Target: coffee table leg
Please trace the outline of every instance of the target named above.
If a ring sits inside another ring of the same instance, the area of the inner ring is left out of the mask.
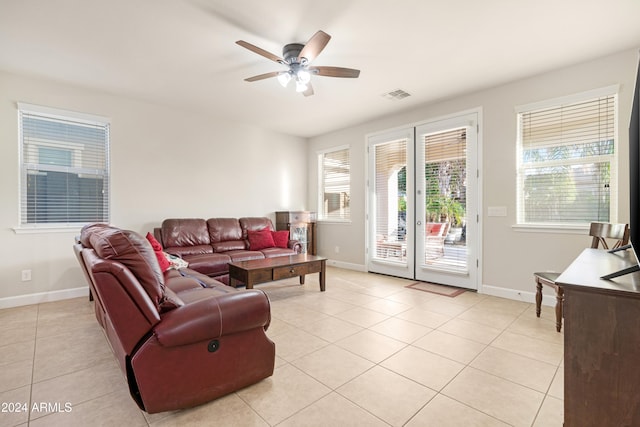
[[[229,285],[232,287],[236,288],[237,286],[240,282],[236,279],[232,277],[229,277]]]
[[[325,286],[326,274],[326,261],[324,260],[322,261],[321,262],[321,269],[319,273],[320,290],[323,292],[325,291]]]
[[[299,276],[300,285],[304,285],[305,283],[305,275],[300,275],[302,276]]]
[[[243,281],[235,278],[231,276],[229,278],[229,285],[232,287],[236,288],[240,285],[243,284]],[[253,289],[253,283],[246,283],[245,285],[246,289]],[[248,279],[247,282],[250,282]]]

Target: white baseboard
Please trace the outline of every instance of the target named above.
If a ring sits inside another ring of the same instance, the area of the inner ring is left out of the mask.
[[[68,289],[47,292],[35,293],[10,297],[0,298],[0,309],[36,304],[80,297],[87,297],[88,301],[89,290],[88,286],[83,287]]]
[[[479,293],[525,302],[535,304],[535,292],[525,291],[518,290],[487,285],[483,285]],[[555,296],[543,294],[543,298],[542,305],[549,306],[555,306],[556,302]]]
[[[36,293],[11,297],[0,298],[0,309],[22,306],[55,301],[80,297],[88,297],[89,290],[86,286],[82,287],[55,291]],[[478,293],[530,303],[535,303],[535,292],[524,291],[487,285],[483,285]],[[326,264],[329,266],[362,272],[366,272],[367,270],[365,265],[350,263],[328,259]],[[555,307],[556,298],[551,295],[543,295],[542,305]]]
[[[523,291],[514,289],[498,287],[489,285],[482,285],[481,289],[478,290],[478,293],[519,301],[535,304],[535,291]],[[328,259],[326,264],[329,266],[364,272],[368,272],[366,265],[357,264]],[[554,307],[556,303],[556,298],[552,295],[547,295],[543,294],[543,298],[542,305]]]
[[[345,269],[358,271],[362,272],[366,272],[367,270],[365,265],[350,263],[329,259],[327,261],[327,266],[329,266],[341,268]]]

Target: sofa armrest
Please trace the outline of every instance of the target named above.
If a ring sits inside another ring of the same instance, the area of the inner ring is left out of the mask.
[[[297,240],[289,240],[288,246],[291,250],[292,249],[298,254],[302,253],[302,244]]]
[[[154,333],[161,345],[171,347],[194,343],[260,327],[266,328],[270,321],[270,306],[268,298],[264,292],[259,290],[245,290],[227,294],[217,295],[182,306],[164,314],[161,321],[154,329]]]

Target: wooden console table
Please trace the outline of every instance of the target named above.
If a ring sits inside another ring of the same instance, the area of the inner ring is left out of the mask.
[[[296,255],[234,262],[229,265],[229,284],[234,287],[242,283],[246,284],[246,289],[252,289],[255,284],[278,280],[298,276],[300,277],[300,284],[305,284],[305,274],[319,273],[320,290],[325,292],[325,280],[326,258],[313,255],[301,254]]]
[[[640,426],[640,273],[634,273],[611,280],[601,280],[601,276],[634,265],[635,258],[631,250],[611,254],[604,250],[586,248],[562,274],[556,282],[564,288],[564,317],[565,321],[564,344],[564,427]]]

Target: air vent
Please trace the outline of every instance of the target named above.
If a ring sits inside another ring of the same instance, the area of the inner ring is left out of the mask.
[[[396,89],[381,95],[383,97],[390,100],[399,100],[407,97],[411,95],[405,91],[400,89]]]

